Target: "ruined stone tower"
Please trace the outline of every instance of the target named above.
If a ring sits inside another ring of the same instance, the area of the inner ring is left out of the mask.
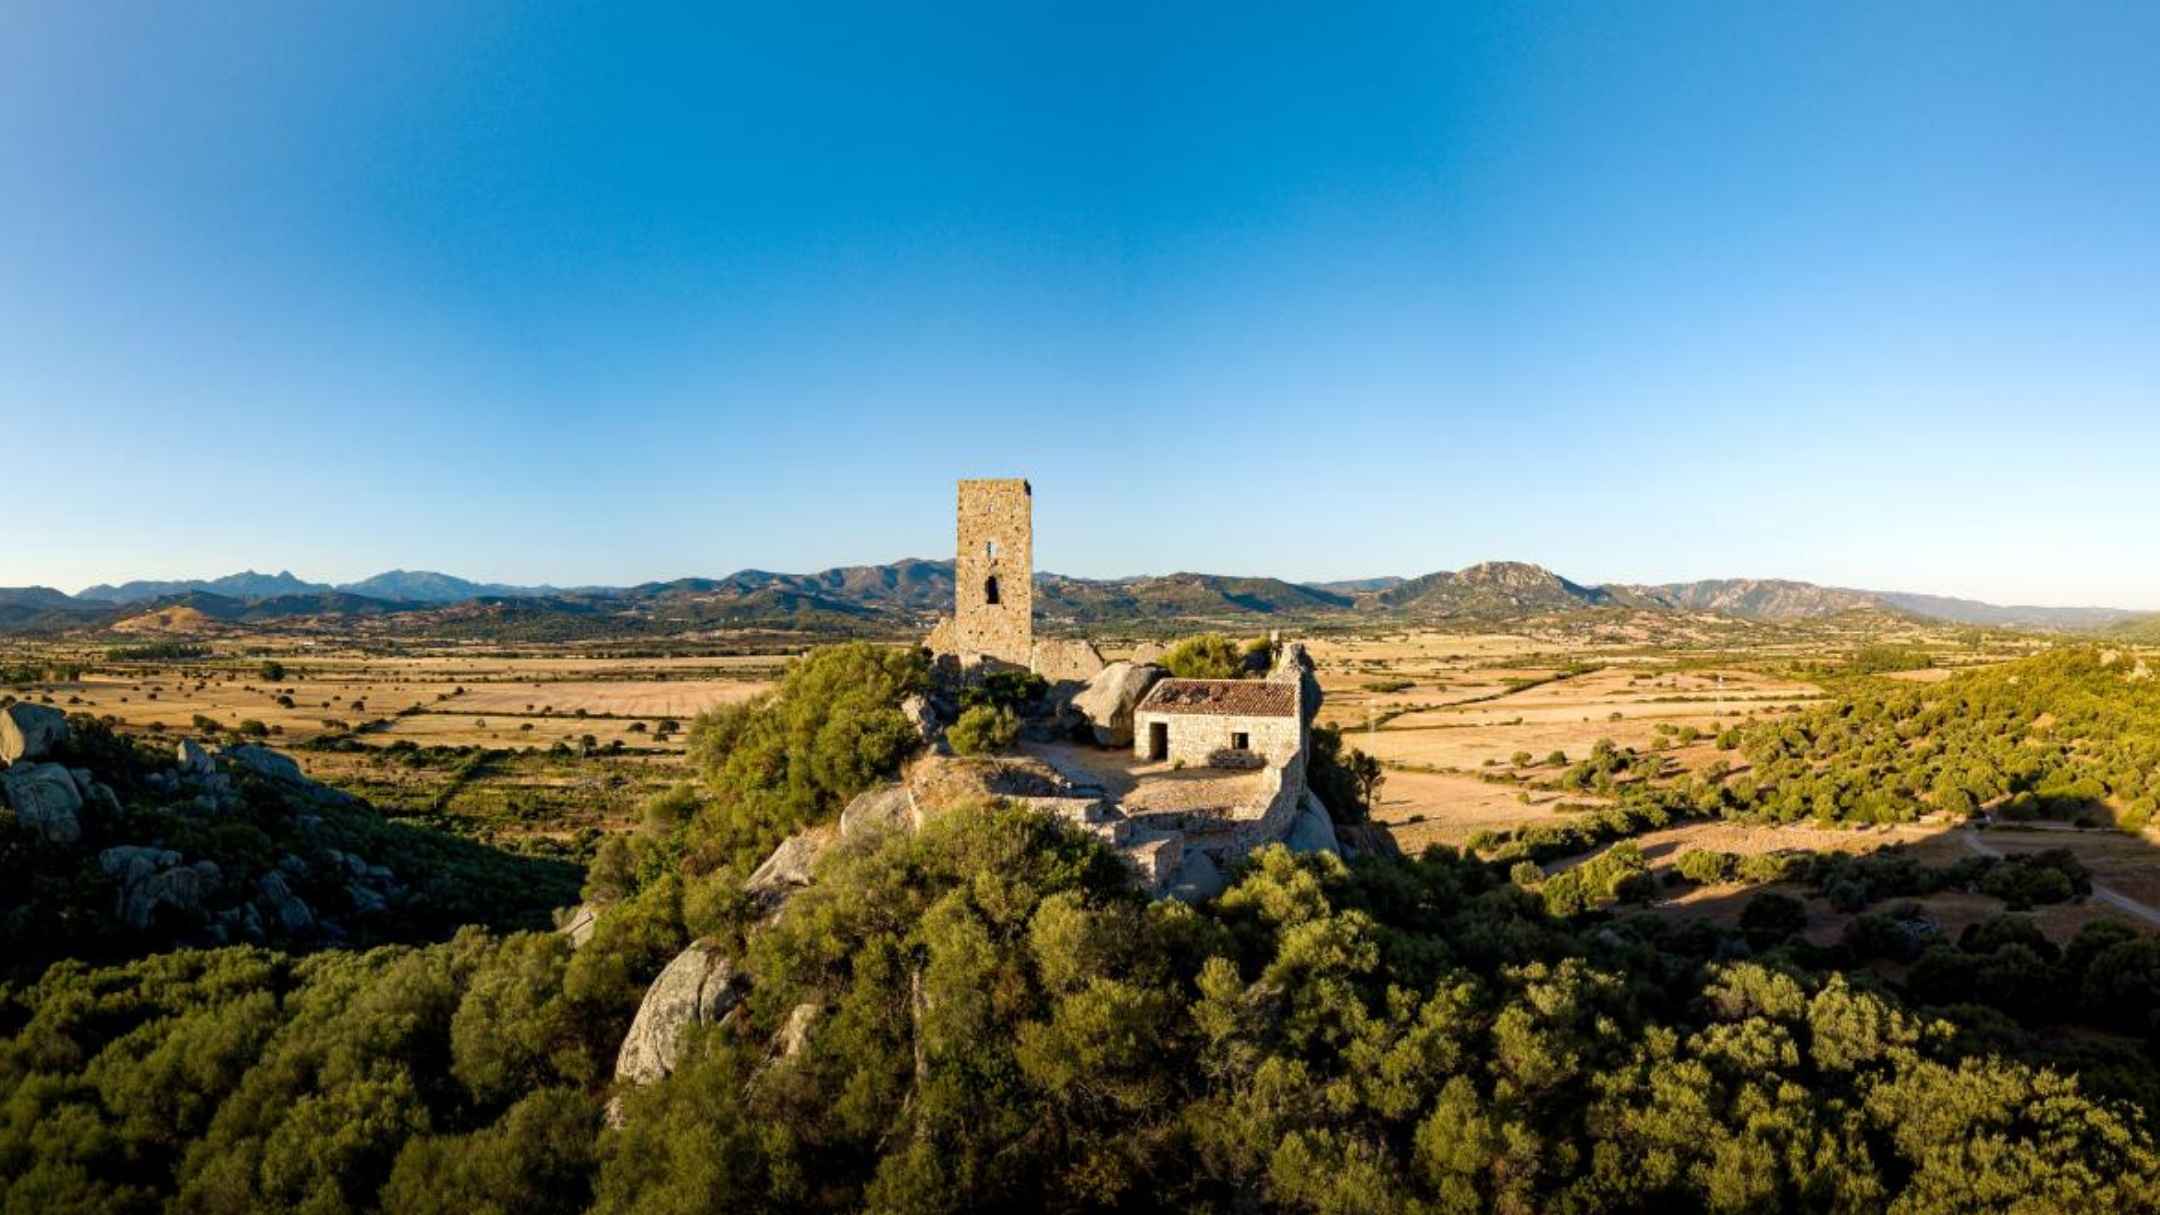
[[[977,654],[1024,667],[1030,665],[1032,646],[1032,490],[1026,479],[970,479],[958,482],[955,614],[952,634],[953,648],[965,655]]]

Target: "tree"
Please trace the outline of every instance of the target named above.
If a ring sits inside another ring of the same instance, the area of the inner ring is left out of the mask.
[[[1377,792],[1386,779],[1386,771],[1378,758],[1353,747],[1350,751],[1348,768],[1358,787],[1360,807],[1368,813],[1377,803]]]
[[[265,681],[272,684],[278,684],[284,681],[287,673],[286,669],[280,662],[273,660],[267,660],[261,666],[259,673],[261,678]]]

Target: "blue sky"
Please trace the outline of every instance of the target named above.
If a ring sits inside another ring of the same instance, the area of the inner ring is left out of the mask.
[[[0,3],[0,487],[8,504],[0,585],[214,575],[249,566],[341,581],[400,565],[493,580],[589,583],[948,555],[955,477],[1026,474],[1036,485],[1039,565],[1084,576],[1196,569],[1320,579],[1531,559],[1583,581],[1770,576],[2011,600],[2160,607],[2160,496],[2160,10],[2149,5],[1979,4],[1024,5],[203,4]]]

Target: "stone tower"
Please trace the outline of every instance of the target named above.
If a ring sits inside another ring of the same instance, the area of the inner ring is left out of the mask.
[[[1026,479],[967,479],[958,482],[955,616],[952,637],[955,649],[964,656],[977,654],[1023,667],[1030,665],[1032,646],[1032,490]]]

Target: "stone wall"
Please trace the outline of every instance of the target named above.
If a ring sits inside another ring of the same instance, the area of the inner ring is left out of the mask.
[[[1030,666],[1034,673],[1053,683],[1066,682],[1087,682],[1103,671],[1105,664],[1097,648],[1087,639],[1063,639],[1049,638],[1034,641]]]
[[[1134,714],[1134,753],[1137,758],[1148,759],[1152,723],[1167,723],[1169,734],[1168,759],[1192,766],[1237,767],[1282,766],[1300,757],[1303,745],[1302,722],[1296,717],[1219,715],[1191,713],[1165,713],[1140,709]],[[1249,735],[1248,758],[1241,758],[1231,747],[1234,732]]]
[[[1032,608],[1032,502],[1030,486],[1024,479],[960,480],[957,497],[956,608],[951,636],[955,651],[963,655],[982,655],[1024,667],[1033,659]]]

